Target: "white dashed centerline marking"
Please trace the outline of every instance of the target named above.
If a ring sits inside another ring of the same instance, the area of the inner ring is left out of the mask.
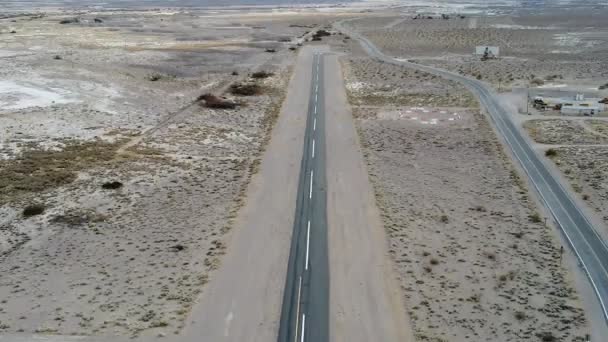
[[[317,113],[317,106],[315,103],[314,112],[315,116]]]
[[[302,279],[302,278],[300,275],[299,279],[298,296],[297,303],[296,322],[296,332],[299,322],[300,302],[301,297]],[[295,342],[297,342],[297,333],[296,333],[294,338]]]
[[[313,198],[312,197],[313,180],[314,171],[312,170],[311,169],[310,185],[309,195],[309,199]]]
[[[307,234],[306,250],[305,265],[305,270],[309,269],[308,268],[309,260],[309,256],[310,238],[310,221],[308,221]]]
[[[305,332],[305,319],[306,317],[304,313],[302,316],[302,321],[301,338],[301,342],[305,341],[304,340]]]
[[[312,145],[312,153],[311,155],[313,159],[315,156],[315,141],[313,138]]]
[[[313,123],[313,131],[317,130],[316,129],[316,118],[314,118]]]

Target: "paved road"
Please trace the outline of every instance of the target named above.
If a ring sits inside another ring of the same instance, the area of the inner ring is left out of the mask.
[[[441,69],[398,60],[385,55],[366,38],[346,27],[344,21],[335,23],[335,28],[359,41],[362,47],[374,58],[383,62],[407,67],[431,73],[463,84],[475,94],[492,119],[497,129],[526,173],[530,181],[534,186],[548,209],[557,223],[566,239],[577,256],[596,294],[605,318],[608,322],[608,248],[603,240],[598,234],[583,212],[559,182],[550,172],[548,168],[531,147],[528,141],[511,120],[510,115],[497,99],[491,88],[481,82]]]
[[[319,53],[314,53],[311,72],[312,76],[303,149],[292,239],[279,331],[278,342],[304,341],[327,342],[329,334],[328,313],[329,283],[327,237],[325,143],[325,131],[323,65],[323,59]]]

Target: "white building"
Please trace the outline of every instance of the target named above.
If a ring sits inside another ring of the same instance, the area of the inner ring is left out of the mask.
[[[570,115],[595,115],[605,110],[606,105],[599,102],[602,99],[598,98],[585,98],[583,94],[578,94],[573,98],[566,98],[560,100],[561,104],[561,114]]]
[[[597,114],[603,111],[602,104],[586,105],[588,104],[578,104],[566,103],[562,105],[560,112],[561,114],[570,115],[587,115],[592,116]]]

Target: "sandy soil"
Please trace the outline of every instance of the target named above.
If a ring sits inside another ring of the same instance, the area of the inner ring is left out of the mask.
[[[296,38],[325,19],[304,15],[274,17],[246,15],[242,20],[235,14],[222,18],[203,18],[192,13],[106,12],[79,15],[80,23],[59,24],[74,15],[51,15],[41,18],[22,17],[0,20],[0,58],[2,62],[0,89],[0,218],[0,331],[4,333],[58,335],[131,336],[164,336],[180,332],[194,302],[220,263],[228,245],[228,234],[251,176],[255,172],[283,98],[295,56],[287,40]],[[195,98],[207,92],[223,95],[242,104],[233,110],[216,110],[203,107]],[[233,96],[226,89],[234,82],[256,82],[262,89],[261,95]],[[248,74],[260,70],[275,72],[269,79],[253,80]],[[25,208],[36,203],[39,211],[30,214]],[[276,49],[275,53],[264,52],[268,48]],[[4,32],[9,27],[18,33]]]
[[[596,120],[569,120],[549,119],[547,120],[533,120],[525,121],[524,126],[532,138],[537,142],[543,144],[608,144],[608,135],[601,132],[602,128],[605,130],[608,126],[608,122]],[[599,130],[594,129],[597,126]]]
[[[366,159],[387,234],[390,251],[399,276],[408,313],[417,341],[536,341],[543,338],[567,341],[582,341],[587,327],[586,319],[569,274],[560,264],[560,249],[554,228],[544,225],[525,186],[502,149],[486,119],[475,107],[463,107],[459,97],[432,101],[427,94],[465,92],[462,88],[444,81],[428,80],[416,87],[416,92],[428,96],[409,101],[385,96],[383,101],[366,102],[366,95],[357,91],[357,85],[364,81],[373,89],[391,81],[395,94],[421,82],[410,72],[364,60],[357,47],[336,38],[338,48],[353,51],[355,58],[344,57],[347,82]]]

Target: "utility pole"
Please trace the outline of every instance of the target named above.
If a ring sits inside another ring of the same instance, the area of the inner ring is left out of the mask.
[[[529,88],[526,88],[527,93],[526,104],[526,114],[530,115],[529,114],[529,99],[530,101],[529,94]]]

